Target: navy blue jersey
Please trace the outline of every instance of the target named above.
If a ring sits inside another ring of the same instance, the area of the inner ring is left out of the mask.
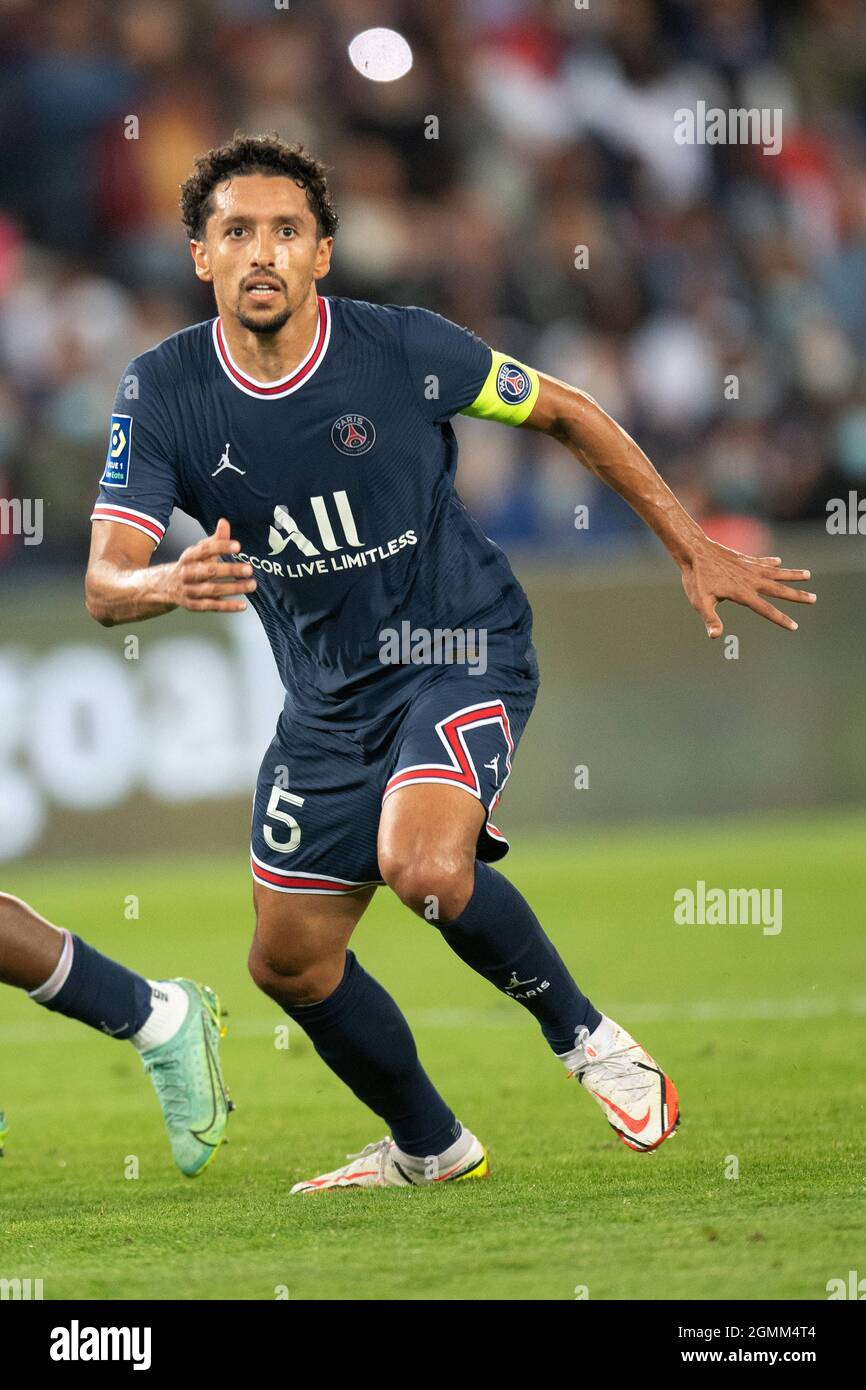
[[[537,374],[493,350],[472,333],[427,310],[319,296],[319,327],[307,357],[288,378],[267,384],[253,381],[231,360],[219,318],[182,330],[129,363],[115,400],[108,457],[92,518],[135,526],[159,543],[175,506],[198,520],[209,535],[224,516],[257,578],[257,590],[248,597],[266,629],[294,717],[314,725],[365,725],[409,698],[424,668],[382,663],[382,630],[411,628],[485,631],[489,658],[525,670],[534,667],[529,604],[502,551],[483,533],[454,490],[458,446],[449,419],[459,411],[520,424],[538,396]]]

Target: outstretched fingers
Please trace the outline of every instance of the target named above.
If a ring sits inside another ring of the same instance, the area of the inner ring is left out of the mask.
[[[748,607],[761,616],[789,631],[797,630],[798,625],[795,620],[763,599],[756,593],[746,593],[736,600],[743,605]]]
[[[817,601],[817,595],[812,592],[795,589],[786,584],[769,581],[765,581],[758,586],[758,593],[794,602],[811,604]]]

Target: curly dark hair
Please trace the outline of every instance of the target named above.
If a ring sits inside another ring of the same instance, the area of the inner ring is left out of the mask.
[[[190,240],[202,240],[207,221],[213,210],[211,199],[214,188],[228,177],[256,173],[287,176],[305,188],[309,207],[316,218],[319,237],[334,236],[340,220],[332,205],[326,177],[326,167],[308,152],[300,142],[290,146],[276,134],[252,136],[237,133],[231,141],[196,158],[193,172],[181,186],[180,205],[182,220]]]

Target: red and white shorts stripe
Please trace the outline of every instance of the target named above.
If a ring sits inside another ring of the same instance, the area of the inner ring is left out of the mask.
[[[382,880],[373,880],[365,882],[357,882],[327,874],[294,872],[276,868],[267,864],[254,853],[251,853],[251,867],[254,879],[276,892],[324,895],[336,895],[347,894],[368,886],[377,886]]]
[[[277,892],[341,896],[382,883],[377,860],[377,839],[382,804],[402,787],[436,783],[458,787],[480,801],[486,810],[485,822],[479,833],[477,856],[489,863],[499,860],[508,850],[508,840],[490,820],[512,770],[512,759],[527,713],[519,704],[512,723],[503,698],[495,696],[458,708],[436,721],[434,709],[420,707],[398,738],[396,751],[382,757],[380,765],[385,783],[380,795],[376,792],[375,766],[365,784],[358,784],[358,759],[350,760],[343,794],[338,776],[321,777],[320,767],[329,757],[328,741],[310,737],[289,755],[283,745],[285,732],[276,737],[263,762],[254,808],[251,865],[255,881]],[[277,792],[277,807],[273,807],[272,767],[291,755],[297,774],[294,797]],[[286,839],[284,830],[273,821],[294,822],[294,830],[282,851],[273,841],[275,834]],[[278,801],[282,794],[295,803],[287,817]],[[305,790],[318,782],[323,784],[319,793]],[[342,868],[342,875],[318,870]],[[334,756],[339,764],[340,750],[335,747]],[[439,711],[444,704],[438,691]]]
[[[401,767],[388,779],[383,795],[383,802],[395,791],[404,786],[425,783],[445,783],[461,787],[487,805],[488,817],[498,803],[512,769],[514,745],[507,713],[502,699],[464,707],[436,723],[435,729],[449,760],[444,763],[420,763]],[[482,792],[482,780],[467,742],[467,735],[488,725],[499,725],[504,743],[504,776],[494,778],[495,785],[493,797],[486,798]],[[507,846],[505,837],[488,819],[484,829],[495,840]]]

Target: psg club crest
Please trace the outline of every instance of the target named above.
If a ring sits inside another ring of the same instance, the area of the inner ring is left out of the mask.
[[[373,446],[376,436],[375,429],[371,421],[362,415],[353,413],[344,415],[334,422],[331,431],[331,439],[334,446],[341,452],[347,455],[354,456],[365,453]]]
[[[500,367],[497,377],[497,391],[501,399],[508,404],[518,404],[527,399],[532,389],[532,383],[526,372],[519,366],[512,362],[504,362]]]

